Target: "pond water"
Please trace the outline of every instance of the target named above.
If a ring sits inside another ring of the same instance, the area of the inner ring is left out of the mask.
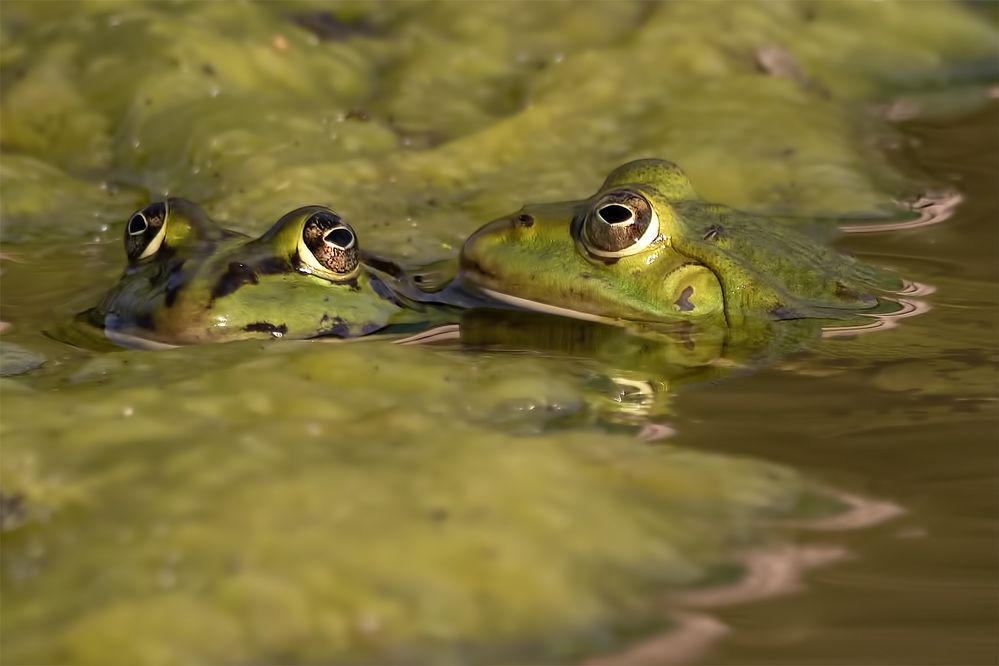
[[[795,366],[821,374],[821,378],[773,369],[683,396],[676,408],[692,425],[684,431],[704,450],[745,454],[785,463],[834,485],[895,500],[907,513],[880,529],[838,534],[834,542],[850,547],[855,561],[814,572],[809,578],[807,593],[719,613],[734,632],[712,653],[709,663],[990,663],[996,660],[997,587],[997,377],[996,372],[997,256],[997,110],[994,106],[957,121],[916,123],[905,128],[917,145],[914,160],[940,178],[958,183],[967,198],[957,215],[943,224],[918,230],[849,239],[848,245],[859,255],[906,267],[907,274],[938,287],[930,314],[906,321],[905,330],[888,331],[882,358],[876,361],[834,339],[796,360]],[[862,335],[856,342],[880,344]]]
[[[343,3],[6,3],[0,20],[2,277],[0,411],[0,627],[2,663],[712,663],[995,663],[997,659],[997,324],[999,265],[995,17],[945,3]],[[158,351],[78,348],[60,341],[68,318],[95,303],[122,270],[121,231],[130,210],[167,193],[192,197],[231,228],[258,234],[290,207],[323,202],[346,214],[368,246],[411,265],[451,258],[473,229],[526,203],[586,197],[614,165],[649,154],[678,161],[705,198],[761,212],[850,220],[855,227],[905,218],[897,205],[927,191],[961,194],[955,213],[937,225],[843,236],[837,246],[933,290],[917,298],[929,310],[879,330],[832,335],[784,321],[783,337],[748,360],[717,336],[645,338],[608,325],[478,311],[461,318],[461,338],[408,347],[377,337],[349,343],[252,341]]]

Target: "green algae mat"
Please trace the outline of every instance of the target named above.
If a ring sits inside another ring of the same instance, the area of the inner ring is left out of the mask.
[[[345,215],[371,249],[413,264],[453,258],[469,232],[527,202],[577,199],[593,191],[609,170],[628,159],[659,156],[679,163],[705,198],[757,212],[874,224],[908,218],[913,201],[944,186],[906,160],[909,147],[891,120],[979,109],[993,93],[998,36],[988,12],[944,2],[586,3],[9,3],[0,6],[0,320],[0,565],[0,662],[7,664],[368,663],[569,662],[609,655],[644,660],[627,648],[657,636],[655,661],[687,661],[722,633],[701,607],[766,593],[749,585],[761,560],[787,571],[842,558],[838,549],[815,550],[816,528],[860,524],[892,514],[873,486],[863,502],[761,454],[700,450],[676,427],[678,394],[706,395],[747,368],[718,344],[700,355],[655,359],[623,332],[566,331],[549,345],[486,341],[402,347],[386,341],[237,343],[159,351],[78,349],[48,336],[71,316],[94,304],[122,270],[121,231],[130,211],[166,194],[191,198],[227,226],[256,235],[291,207],[321,203]],[[893,392],[933,392],[933,385],[898,370],[905,362],[874,333],[838,342],[839,370],[878,356],[894,363],[875,380]],[[969,323],[965,337],[929,342],[902,326],[906,345],[943,360],[947,346],[976,345],[982,333]],[[981,364],[951,354],[947,359],[974,390],[989,391],[992,380]],[[724,425],[725,412],[701,407],[705,427]],[[791,359],[780,367],[817,382]],[[604,338],[602,347],[565,343]]]

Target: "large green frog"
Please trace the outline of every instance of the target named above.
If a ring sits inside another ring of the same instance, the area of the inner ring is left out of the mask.
[[[80,317],[102,328],[110,339],[125,344],[145,343],[188,344],[254,338],[308,338],[324,336],[347,338],[368,334],[394,324],[416,323],[427,316],[425,308],[403,297],[397,287],[405,278],[392,264],[361,253],[356,232],[332,210],[321,206],[305,206],[285,214],[263,236],[252,238],[222,228],[189,200],[173,198],[151,204],[133,214],[125,225],[124,242],[128,264],[121,278],[97,306]]]
[[[807,318],[852,319],[863,313],[882,313],[893,306],[878,296],[901,290],[905,285],[897,276],[839,253],[788,221],[757,216],[700,200],[680,168],[668,161],[645,159],[625,164],[612,172],[594,196],[580,201],[526,206],[518,212],[485,225],[466,241],[461,256],[461,277],[496,299],[528,308],[590,319],[646,321],[713,320],[732,328],[766,321]]]

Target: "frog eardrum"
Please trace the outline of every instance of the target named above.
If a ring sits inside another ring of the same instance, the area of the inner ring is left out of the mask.
[[[298,248],[299,257],[302,263],[301,270],[335,281],[347,280],[355,276],[360,269],[359,250],[355,234],[349,225],[345,223],[333,211],[321,211],[312,215],[303,226]]]
[[[647,248],[659,235],[659,222],[657,214],[645,198],[628,190],[619,190],[605,194],[587,212],[582,223],[581,243],[591,254],[603,257],[622,257],[638,253]]]

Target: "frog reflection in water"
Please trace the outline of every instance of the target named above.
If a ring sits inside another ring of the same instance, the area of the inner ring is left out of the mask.
[[[679,320],[714,321],[731,329],[756,328],[768,321],[795,319],[855,319],[858,314],[881,313],[894,306],[877,295],[901,290],[905,285],[898,277],[839,253],[785,221],[771,220],[700,200],[682,171],[670,162],[646,158],[615,168],[595,195],[582,201],[525,206],[521,211],[483,226],[466,241],[461,256],[461,278],[493,297],[528,309],[558,313],[584,319],[671,322]]]
[[[766,335],[745,335],[724,327],[683,321],[637,326],[624,326],[514,309],[473,308],[461,312],[459,325],[440,327],[438,337],[422,336],[421,342],[442,344],[473,352],[529,353],[549,364],[555,377],[574,376],[582,382],[586,402],[566,411],[550,408],[530,411],[529,425],[550,419],[550,425],[578,425],[581,418],[611,426],[654,426],[672,418],[674,396],[686,386],[718,381],[737,373],[772,364],[785,355],[803,349],[820,337],[824,321],[816,319],[799,319],[770,326]]]
[[[129,263],[118,284],[109,291],[97,307],[82,314],[81,318],[105,329],[106,335],[114,341],[140,345],[147,340],[170,344],[188,344],[256,338],[356,337],[380,330],[392,324],[415,323],[426,316],[421,307],[407,300],[391,287],[402,278],[390,263],[361,255],[355,231],[334,212],[322,206],[306,206],[287,213],[259,238],[252,239],[218,226],[196,205],[183,199],[173,198],[149,205],[132,215],[125,228],[125,248]]]

